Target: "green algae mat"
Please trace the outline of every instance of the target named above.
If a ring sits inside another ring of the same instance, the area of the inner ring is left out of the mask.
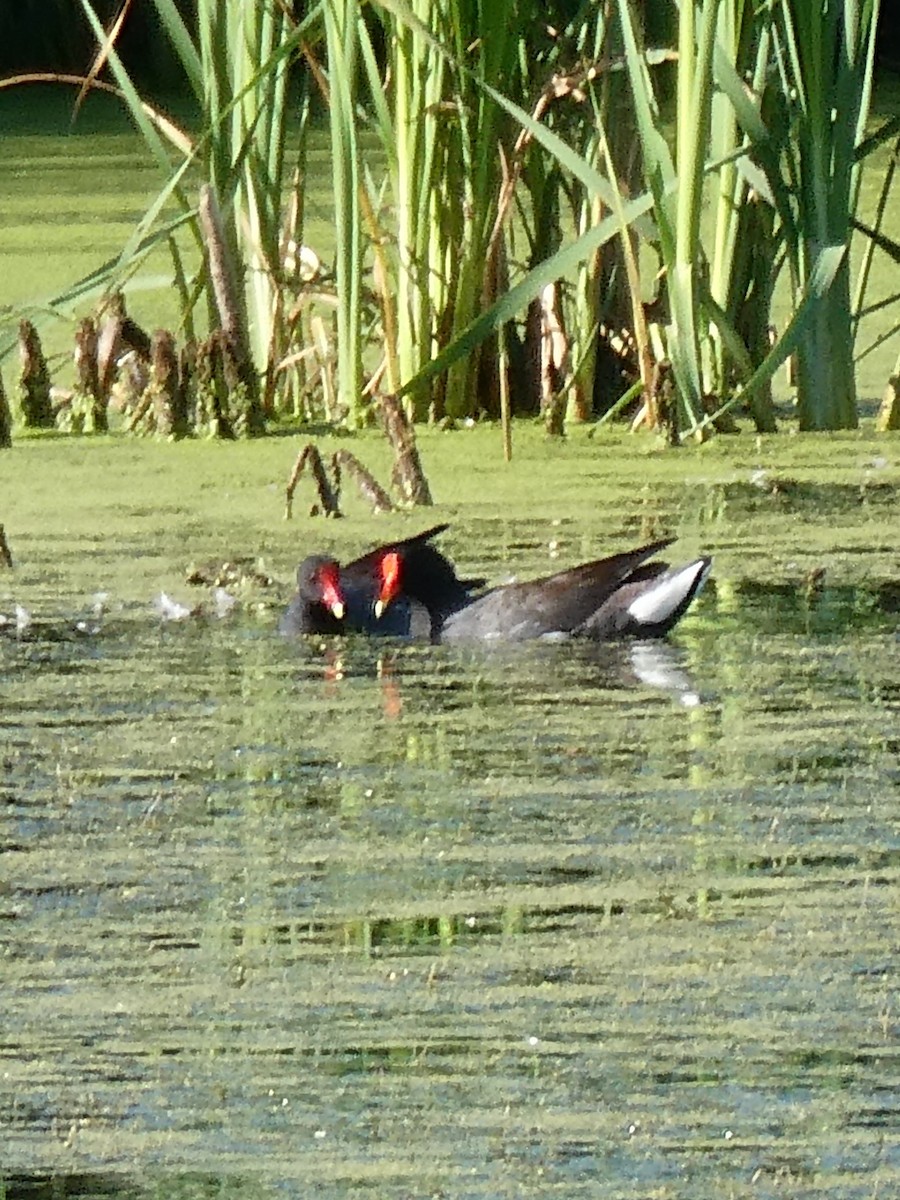
[[[522,426],[507,467],[494,428],[419,435],[435,508],[374,518],[348,488],[341,522],[309,517],[308,483],[284,522],[284,488],[301,439],[286,436],[238,445],[32,438],[0,454],[0,516],[16,566],[0,574],[1,759],[0,764],[0,1188],[6,1197],[635,1197],[889,1197],[900,1187],[900,1052],[897,1005],[900,898],[900,548],[900,442],[868,435],[726,439],[675,453],[646,438],[576,431],[562,444]],[[623,646],[529,645],[490,651],[363,640],[286,642],[274,632],[298,559],[315,548],[343,556],[446,519],[442,545],[466,574],[531,577],[657,536],[678,535],[673,558],[715,555],[713,581],[668,644]],[[226,612],[209,584],[185,582],[198,563],[251,561]],[[351,447],[382,479],[389,474],[386,447],[366,434]]]

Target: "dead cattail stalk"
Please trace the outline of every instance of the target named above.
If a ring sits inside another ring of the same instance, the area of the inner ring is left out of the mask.
[[[316,483],[322,510],[326,516],[340,517],[339,494],[332,486],[329,480],[319,451],[313,443],[308,443],[298,455],[286,488],[285,501],[285,519],[289,521],[292,517],[293,496],[298,482],[308,464]]]

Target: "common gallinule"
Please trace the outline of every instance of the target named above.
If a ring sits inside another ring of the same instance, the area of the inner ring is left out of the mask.
[[[460,579],[449,559],[430,543],[433,538],[449,528],[445,522],[406,540],[377,548],[344,568],[344,576],[355,580],[365,578],[371,594],[369,620],[364,631],[377,633],[386,632],[399,636],[420,635],[426,638],[453,613],[471,604],[487,581],[483,578]],[[393,616],[396,608],[400,617]]]
[[[398,596],[405,596],[427,607],[432,619],[432,640],[446,642],[481,640],[524,640],[558,635],[588,638],[601,641],[629,637],[661,637],[681,618],[705,582],[711,567],[711,558],[703,557],[672,571],[666,563],[647,561],[675,539],[667,539],[578,566],[537,580],[496,587],[481,596],[463,600],[456,591],[444,604],[438,581],[421,561],[390,550],[381,561],[381,586],[375,608],[376,614],[387,612]]]
[[[449,527],[444,522],[409,538],[383,544],[339,569],[335,560],[313,556],[302,563],[298,571],[298,591],[280,620],[279,631],[287,635],[361,632],[383,636],[430,638],[435,620],[471,602],[474,590],[483,587],[484,579],[459,580],[451,562],[429,542]],[[315,567],[317,563],[327,567],[324,580],[332,589],[328,602],[336,596],[343,606],[342,616],[335,620],[333,607],[322,611],[317,590],[320,579]],[[391,573],[405,569],[419,584],[419,595],[404,592]],[[389,579],[392,603],[382,607],[377,600]]]
[[[300,563],[297,573],[297,591],[279,621],[279,632],[285,635],[319,634],[326,635],[343,633],[346,608],[340,577],[340,566],[335,559],[322,555],[310,555]]]

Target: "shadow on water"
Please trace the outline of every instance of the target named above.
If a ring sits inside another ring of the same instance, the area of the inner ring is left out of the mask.
[[[230,1195],[245,1197],[250,1187],[257,1195],[260,1190],[253,1181],[241,1178],[226,1180],[221,1177],[183,1174],[169,1177],[163,1176],[153,1181],[112,1174],[86,1172],[72,1175],[39,1173],[33,1174],[19,1173],[0,1177],[0,1194],[6,1200],[101,1200],[108,1198],[143,1200],[152,1196],[169,1196],[184,1200],[203,1200],[211,1196],[226,1197]]]
[[[895,618],[879,593],[857,588],[729,586],[720,580],[671,644],[515,646],[488,651],[366,642],[284,642],[249,618],[152,626],[126,613],[77,638],[49,617],[0,645],[4,675],[0,913],[5,970],[0,1129],[6,1197],[304,1193],[308,1194],[658,1196],[890,1194],[898,1179],[896,1075],[900,653]]]

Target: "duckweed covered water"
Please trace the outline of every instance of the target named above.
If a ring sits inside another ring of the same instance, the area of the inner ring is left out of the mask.
[[[347,522],[282,521],[280,493],[296,448],[284,440],[239,447],[22,442],[4,456],[3,518],[18,566],[0,578],[0,611],[29,608],[31,628],[3,638],[0,920],[3,959],[0,1154],[7,1195],[604,1197],[889,1196],[899,1187],[897,977],[900,646],[892,579],[898,578],[893,443],[845,439],[838,472],[809,499],[821,439],[745,464],[714,453],[646,455],[646,443],[626,440],[552,447],[519,432],[514,466],[499,476],[487,430],[422,440],[439,508],[374,522],[350,502]],[[668,646],[519,646],[485,652],[361,641],[285,643],[273,632],[297,557],[320,545],[343,555],[443,518],[453,523],[444,541],[467,573],[533,574],[661,532],[680,533],[678,554],[716,553],[715,581]],[[182,582],[191,562],[262,553],[276,585],[242,591],[232,615],[162,623],[152,601],[161,589],[188,605],[210,598]],[[470,500],[453,491],[458,455],[487,465]],[[798,488],[760,486],[759,469]],[[98,590],[108,592],[99,619],[90,612]],[[380,444],[362,439],[361,454],[378,459]]]

